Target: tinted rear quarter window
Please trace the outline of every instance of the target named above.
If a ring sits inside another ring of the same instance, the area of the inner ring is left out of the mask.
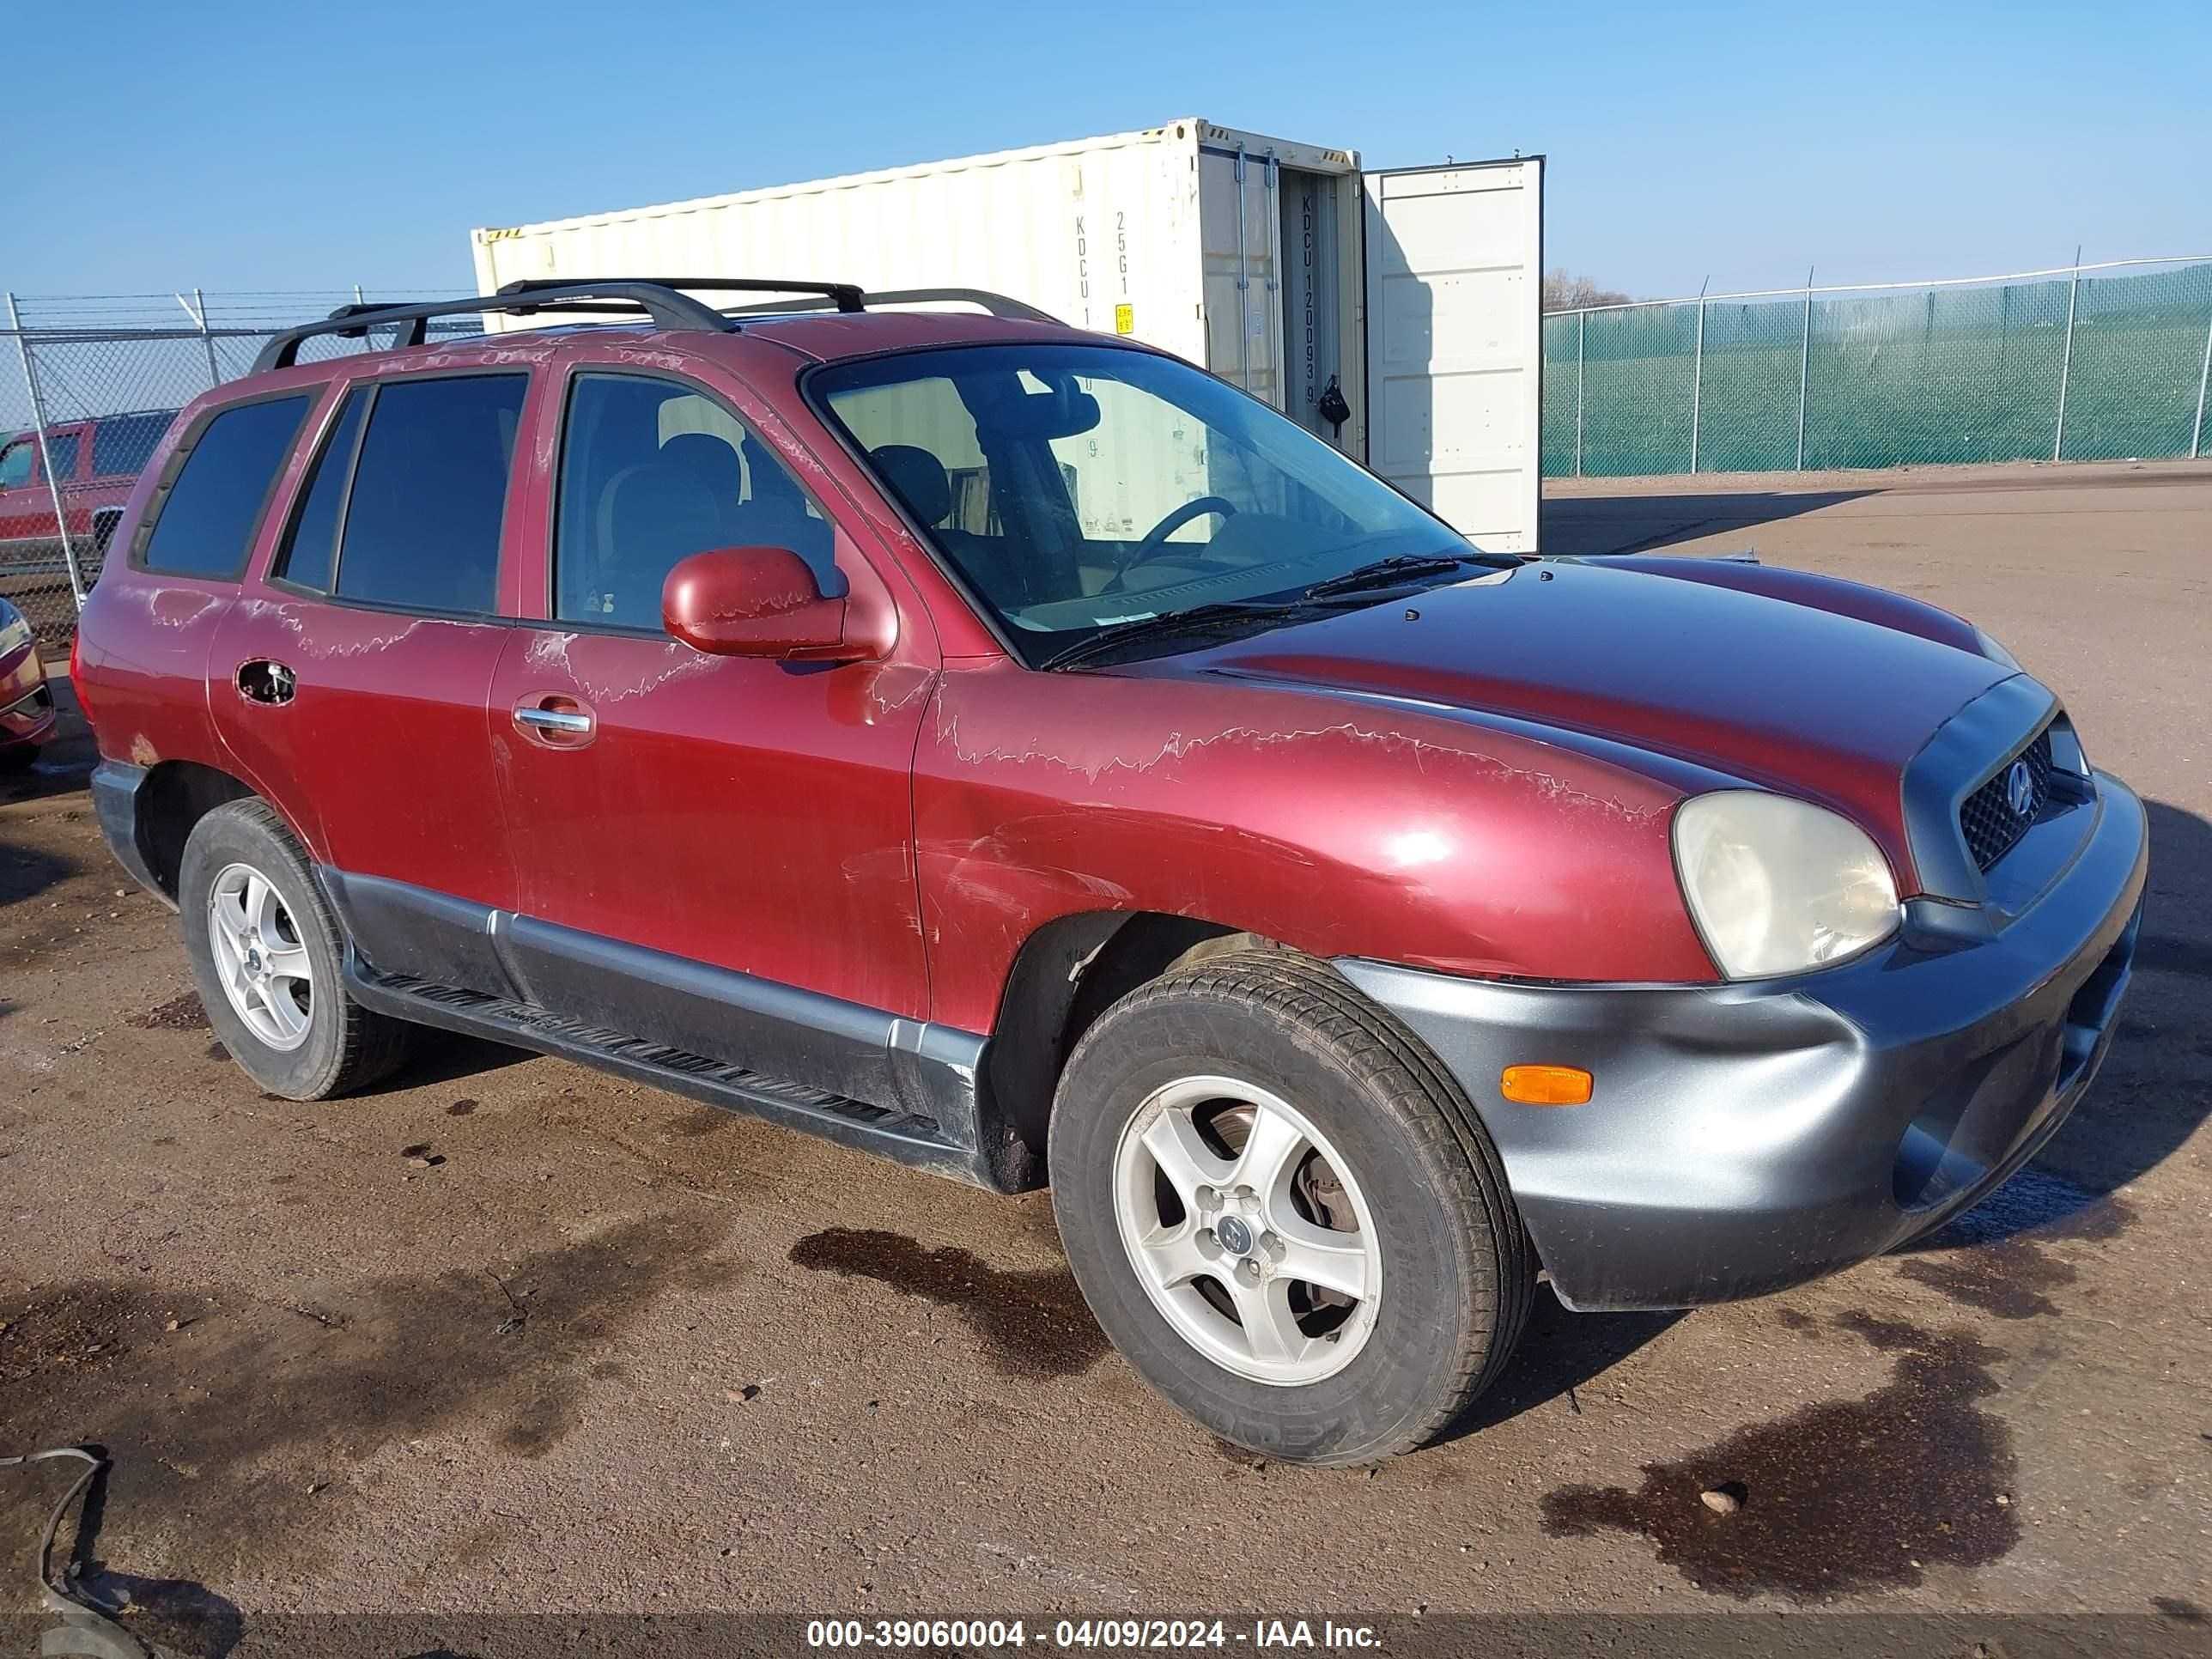
[[[233,580],[242,572],[261,514],[313,398],[306,393],[234,406],[218,412],[202,429],[162,503],[139,563],[156,573]]]
[[[337,592],[342,597],[402,608],[465,613],[489,612],[495,605],[500,538],[512,453],[527,384],[525,374],[451,376],[385,384],[377,389],[354,471],[337,573]]]

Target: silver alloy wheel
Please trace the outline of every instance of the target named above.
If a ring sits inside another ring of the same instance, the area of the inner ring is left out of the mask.
[[[250,865],[232,862],[219,872],[209,891],[209,939],[216,971],[234,1010],[258,1040],[278,1051],[297,1048],[309,1036],[313,1003],[313,971],[309,954],[290,912],[271,881]]]
[[[1316,1127],[1279,1096],[1247,1082],[1218,1075],[1180,1079],[1152,1094],[1124,1127],[1116,1146],[1113,1196],[1116,1224],[1130,1261],[1150,1298],[1180,1336],[1211,1360],[1241,1376],[1279,1387],[1311,1384],[1335,1373],[1356,1358],[1375,1328],[1383,1267],[1371,1216],[1352,1171]]]

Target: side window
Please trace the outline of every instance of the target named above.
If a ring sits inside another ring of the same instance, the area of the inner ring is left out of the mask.
[[[33,441],[25,438],[0,450],[0,489],[17,489],[27,484],[31,478],[35,450]]]
[[[272,577],[318,591],[329,591],[336,562],[337,541],[347,488],[352,477],[363,420],[374,390],[362,386],[349,392],[313,466],[300,506],[272,569]]]
[[[169,410],[103,418],[95,424],[93,442],[93,473],[100,477],[136,477],[144,467],[173,419],[175,411]]]
[[[81,432],[73,431],[64,434],[48,434],[47,450],[52,477],[65,486],[76,479],[81,445]]]
[[[832,527],[764,442],[720,404],[674,382],[633,375],[586,373],[574,378],[564,423],[554,559],[555,617],[659,631],[663,585],[670,568],[692,553],[721,546],[765,545],[789,548],[807,562],[827,593],[843,591],[834,562]]]
[[[513,451],[527,385],[526,374],[505,374],[393,381],[377,387],[353,471],[336,573],[336,592],[342,597],[397,607],[461,613],[487,613],[495,608],[501,532]]]
[[[235,578],[243,568],[268,497],[313,398],[305,394],[239,404],[218,412],[200,431],[160,504],[140,561],[145,568],[161,573],[225,579]]]

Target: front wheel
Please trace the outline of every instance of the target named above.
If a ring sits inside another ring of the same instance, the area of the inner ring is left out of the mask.
[[[1123,999],[1096,1022],[1069,1060],[1054,1110],[1049,1151],[1056,1217],[1077,1281],[1107,1334],[1157,1389],[1224,1438],[1285,1460],[1333,1464],[1366,1462],[1423,1444],[1459,1415],[1501,1370],[1525,1322],[1534,1279],[1531,1251],[1492,1146],[1462,1094],[1408,1032],[1323,964],[1280,951],[1242,951],[1174,972]]]

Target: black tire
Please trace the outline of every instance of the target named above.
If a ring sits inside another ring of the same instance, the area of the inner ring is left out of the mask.
[[[1058,1086],[1048,1146],[1055,1214],[1071,1266],[1091,1308],[1110,1339],[1157,1389],[1222,1438],[1281,1460],[1332,1465],[1366,1463],[1422,1445],[1453,1422],[1498,1376],[1520,1338],[1536,1281],[1534,1259],[1494,1147],[1462,1091],[1410,1031],[1325,965],[1287,951],[1241,950],[1168,973],[1109,1007],[1078,1044]],[[1384,1289],[1363,1346],[1334,1374],[1309,1383],[1252,1381],[1204,1356],[1161,1312],[1132,1266],[1115,1216],[1114,1159],[1123,1128],[1160,1088],[1181,1078],[1216,1073],[1243,1079],[1290,1100],[1336,1148],[1366,1198],[1382,1257]]]
[[[196,987],[213,1027],[234,1060],[268,1092],[295,1101],[319,1100],[349,1092],[386,1076],[404,1060],[411,1044],[413,1027],[358,1006],[343,990],[344,935],[296,840],[279,817],[258,799],[229,801],[201,817],[187,840],[181,860],[178,893],[185,939]],[[308,953],[313,987],[307,1001],[308,1030],[298,1047],[288,1049],[268,1042],[240,1017],[223,988],[210,942],[210,894],[222,871],[236,863],[248,866],[272,884],[298,939]]]

